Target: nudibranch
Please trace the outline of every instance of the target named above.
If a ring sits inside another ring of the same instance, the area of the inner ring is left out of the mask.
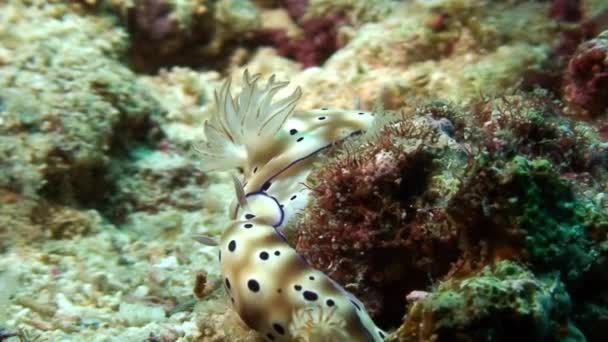
[[[202,158],[202,169],[206,171],[236,168],[242,170],[243,180],[235,179],[236,198],[231,207],[231,221],[223,232],[219,242],[219,257],[224,286],[235,309],[246,324],[259,332],[269,340],[278,341],[307,340],[307,334],[327,334],[326,339],[357,341],[383,341],[385,332],[376,327],[361,302],[326,275],[310,266],[286,241],[282,229],[290,219],[307,204],[309,190],[304,184],[314,163],[322,152],[336,143],[369,128],[374,120],[372,113],[361,111],[331,110],[326,108],[309,111],[295,111],[295,106],[302,94],[299,88],[283,99],[273,100],[277,92],[287,86],[288,82],[276,82],[273,75],[264,87],[259,87],[259,75],[252,76],[245,70],[243,89],[239,96],[233,97],[230,90],[230,79],[214,94],[218,109],[204,125],[206,140],[196,147]]]

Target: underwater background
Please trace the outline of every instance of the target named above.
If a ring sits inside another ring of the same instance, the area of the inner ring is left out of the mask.
[[[326,274],[359,299],[390,341],[608,341],[608,2],[600,0],[0,0],[0,341],[264,341],[270,338],[249,328],[232,306],[223,283],[215,242],[231,219],[230,204],[236,199],[232,176],[240,170],[208,172],[194,145],[206,139],[203,125],[219,109],[213,94],[230,77],[235,94],[244,88],[244,72],[291,83],[278,93],[284,97],[299,87],[303,92],[295,110],[334,108],[374,112],[378,123],[370,130],[339,143],[316,161],[305,184],[310,191],[307,206],[288,222],[287,242],[313,267]],[[296,341],[350,341],[334,331],[342,326],[338,316],[306,317]],[[192,236],[204,236],[202,245]]]

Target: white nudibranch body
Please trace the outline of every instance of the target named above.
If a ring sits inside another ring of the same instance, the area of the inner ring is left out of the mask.
[[[216,94],[218,110],[205,125],[206,140],[195,148],[202,156],[202,168],[207,171],[231,168],[243,169],[244,180],[235,180],[237,197],[231,207],[231,221],[221,236],[219,243],[219,257],[225,288],[235,309],[246,324],[272,341],[307,341],[313,336],[336,341],[382,341],[385,335],[372,321],[362,303],[323,273],[313,268],[288,244],[281,231],[288,221],[307,204],[309,190],[303,185],[318,155],[328,147],[371,126],[374,117],[370,112],[321,109],[303,112],[294,111],[296,103],[302,94],[299,88],[283,99],[273,101],[273,96],[288,83],[275,81],[273,75],[264,88],[257,87],[259,76],[250,76],[246,70],[244,77],[244,87],[239,96],[233,97],[230,92],[230,81],[226,82]]]

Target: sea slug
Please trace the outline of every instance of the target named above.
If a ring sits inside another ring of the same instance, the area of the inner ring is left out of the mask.
[[[326,275],[310,266],[288,243],[282,231],[287,222],[306,205],[309,191],[304,184],[314,162],[324,149],[371,126],[374,118],[371,112],[322,109],[298,112],[293,110],[302,93],[299,88],[285,98],[273,101],[274,94],[286,86],[287,82],[276,82],[274,76],[269,79],[265,87],[258,87],[259,76],[252,76],[246,71],[244,75],[244,87],[238,98],[231,95],[229,79],[216,93],[217,111],[204,125],[206,140],[195,147],[202,157],[202,169],[206,171],[235,168],[242,170],[244,179],[235,179],[236,197],[231,207],[231,220],[220,238],[218,255],[225,288],[235,309],[246,324],[272,341],[308,340],[312,335],[331,340],[366,341],[383,341],[385,334],[373,322],[361,302]]]

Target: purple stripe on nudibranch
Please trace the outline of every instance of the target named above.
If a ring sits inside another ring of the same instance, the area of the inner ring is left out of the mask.
[[[248,198],[255,196],[264,196],[264,197],[272,200],[276,205],[276,207],[279,213],[278,218],[272,226],[276,228],[282,225],[285,217],[285,214],[283,208],[277,199],[273,196],[263,191],[256,191],[258,192],[253,192],[246,195],[245,197]],[[239,206],[238,204],[234,210],[234,216],[236,217],[240,208],[240,204]]]
[[[314,155],[344,140],[357,135],[361,134],[360,130],[351,133],[347,136],[339,140],[335,141],[323,146],[316,150],[303,157],[296,159],[287,165],[272,176],[265,182],[263,183],[264,185],[270,182],[276,178],[281,174],[296,164],[304,160],[309,158]]]
[[[267,179],[257,191],[246,194],[246,198],[250,196],[262,194],[272,199],[277,205],[279,209],[280,213],[280,218],[277,223],[273,224],[273,227],[277,228],[281,226],[283,223],[285,216],[283,208],[278,199],[273,196],[268,194],[265,190],[267,190],[274,179],[278,177],[284,172],[295,165],[311,157],[336,144],[344,140],[362,133],[361,129],[356,131],[352,132],[347,136],[339,140],[330,143],[323,146],[300,158],[294,160],[288,164],[280,170]],[[233,216],[236,217],[241,206],[237,204],[233,212]],[[248,183],[245,181],[244,186]]]

